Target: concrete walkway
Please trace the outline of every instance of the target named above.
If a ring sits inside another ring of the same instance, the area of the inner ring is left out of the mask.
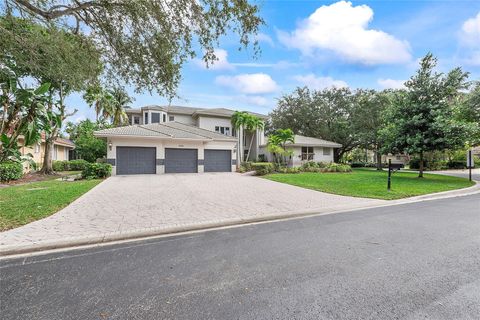
[[[0,254],[14,250],[18,251],[59,247],[68,244],[84,244],[164,233],[266,220],[282,216],[332,212],[380,205],[388,202],[383,200],[357,198],[328,194],[276,182],[260,178],[232,173],[208,173],[203,174],[184,174],[119,176],[111,177],[94,188],[67,207],[52,216],[0,234]]]

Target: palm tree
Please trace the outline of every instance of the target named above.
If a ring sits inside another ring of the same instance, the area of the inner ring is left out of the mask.
[[[286,143],[289,142],[294,143],[295,141],[295,137],[294,132],[290,129],[277,129],[275,135],[272,135],[276,138],[274,140],[278,142],[278,143],[285,152],[284,155],[284,162],[287,163],[287,161],[286,157],[288,153],[286,149]]]
[[[247,132],[252,133],[248,151],[245,159],[243,160],[245,161],[249,159],[250,153],[253,143],[254,135],[253,135],[256,131],[260,129],[260,130],[264,128],[264,123],[259,117],[252,115],[247,112],[243,111],[243,112],[236,111],[232,116],[231,122],[233,126],[236,130],[243,128]]]
[[[104,114],[105,110],[109,108],[110,97],[107,91],[98,84],[93,85],[88,87],[86,91],[83,96],[83,98],[87,103],[91,107],[95,107],[96,119],[98,122],[100,114]]]
[[[104,109],[104,118],[110,117],[112,120],[112,124],[115,126],[124,125],[122,124],[128,123],[128,116],[124,110],[131,107],[127,106],[134,101],[123,88],[117,87],[108,91],[110,102],[107,109]]]

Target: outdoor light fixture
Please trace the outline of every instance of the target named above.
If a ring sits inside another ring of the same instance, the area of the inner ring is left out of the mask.
[[[112,149],[113,144],[111,143],[113,142],[109,141],[108,145],[109,147],[110,152]]]

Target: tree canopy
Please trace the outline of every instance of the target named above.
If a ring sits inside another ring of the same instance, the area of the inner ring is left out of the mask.
[[[264,21],[259,15],[258,5],[249,4],[247,0],[177,0],[173,1],[157,0],[118,0],[114,1],[98,0],[45,0],[39,1],[17,0],[5,0],[4,12],[18,12],[23,15],[32,17],[41,23],[49,24],[53,23],[74,34],[88,34],[102,54],[110,79],[122,79],[125,83],[134,85],[138,91],[157,91],[160,95],[173,97],[181,77],[180,71],[183,64],[200,53],[206,64],[214,63],[216,59],[214,51],[223,35],[235,34],[239,37],[240,47],[247,47],[253,43],[255,56],[259,51],[255,36]]]
[[[106,156],[107,148],[107,144],[105,140],[97,138],[93,134],[95,131],[111,127],[110,125],[104,121],[94,122],[87,119],[76,124],[71,122],[67,123],[66,131],[69,135],[69,137],[75,144],[75,148],[76,154],[86,161],[95,162],[98,158],[102,158]]]
[[[438,61],[432,54],[428,54],[421,60],[419,70],[406,83],[406,90],[397,93],[394,98],[392,108],[390,108],[387,117],[387,124],[384,129],[385,150],[392,152],[404,152],[410,154],[418,154],[420,158],[420,168],[419,177],[423,176],[423,157],[425,152],[448,149],[453,149],[464,146],[469,132],[469,127],[464,121],[458,121],[455,117],[453,101],[460,95],[460,90],[467,88],[468,73],[463,72],[460,68],[456,68],[445,74],[434,71]]]
[[[325,89],[318,91],[304,87],[302,88],[297,88],[293,93],[282,96],[278,101],[277,106],[270,114],[271,119],[270,126],[273,130],[290,128],[297,134],[329,140],[342,144],[342,148],[336,150],[335,158],[337,160],[346,152],[350,151],[359,144],[358,137],[355,135],[353,118],[353,114],[355,106],[355,95],[347,88],[335,88]]]
[[[89,83],[98,79],[103,67],[100,60],[100,53],[90,39],[82,35],[75,35],[51,25],[41,26],[28,19],[17,18],[9,15],[0,18],[0,62],[14,71],[19,78],[33,78],[39,83],[51,83],[51,90],[62,88],[64,94],[74,91],[84,90]]]

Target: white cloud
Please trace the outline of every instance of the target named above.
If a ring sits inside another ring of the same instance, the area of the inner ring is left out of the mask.
[[[463,23],[460,35],[462,41],[465,45],[473,47],[480,47],[480,11],[476,16],[467,20]]]
[[[260,96],[241,96],[240,99],[244,102],[250,104],[252,104],[263,107],[269,106],[271,103],[272,102],[268,99],[264,97]]]
[[[378,79],[377,82],[381,88],[386,89],[400,89],[405,88],[405,84],[406,80],[402,80],[386,79]]]
[[[402,41],[387,33],[380,30],[368,29],[368,25],[373,17],[373,10],[366,5],[352,6],[352,2],[341,1],[332,4],[319,7],[316,11],[298,25],[297,29],[290,33],[279,31],[278,36],[280,41],[288,47],[299,49],[305,56],[312,56],[320,50],[329,50],[346,60],[350,62],[371,65],[378,64],[405,63],[411,61],[410,47],[407,41]]]
[[[215,78],[215,83],[222,86],[229,87],[233,89],[238,92],[246,94],[259,94],[270,93],[274,92],[278,90],[278,86],[274,80],[268,74],[262,73],[255,73],[253,74],[241,74],[234,76],[219,76]]]
[[[216,49],[215,48],[214,53],[218,60],[215,61],[211,64],[208,67],[209,70],[233,70],[235,67],[228,60],[228,53],[226,50],[222,49]],[[194,63],[200,67],[207,70],[207,66],[203,60],[196,58],[198,59],[194,59]]]
[[[475,17],[468,19],[464,22],[460,31],[460,42],[464,47],[462,51],[463,58],[463,62],[469,65],[476,66],[480,66],[480,11]]]
[[[348,87],[348,84],[344,81],[340,80],[336,80],[330,77],[317,77],[313,74],[306,75],[298,75],[294,77],[295,80],[310,88],[314,89],[319,90],[332,87],[342,88],[343,87]]]
[[[262,33],[260,33],[256,35],[255,39],[259,42],[263,42],[268,44],[273,47],[274,45],[274,43],[272,39],[269,35]]]

